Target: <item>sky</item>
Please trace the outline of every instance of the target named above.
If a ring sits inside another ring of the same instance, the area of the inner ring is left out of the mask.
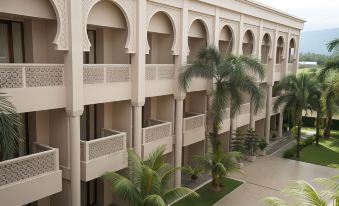
[[[283,11],[306,20],[307,22],[304,27],[304,31],[309,31],[326,29],[333,28],[339,28],[339,0],[254,0],[256,1]]]

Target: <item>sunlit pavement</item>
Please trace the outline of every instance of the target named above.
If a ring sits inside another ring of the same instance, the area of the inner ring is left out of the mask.
[[[222,206],[220,205],[235,206],[263,206],[262,198],[269,196],[273,196],[282,197],[280,191],[286,187],[291,180],[305,180],[309,182],[318,189],[321,189],[316,183],[312,182],[313,179],[319,177],[330,177],[339,174],[339,170],[317,165],[285,159],[274,156],[266,156],[264,157],[260,157],[253,163],[246,162],[243,169],[244,173],[244,176],[240,174],[232,174],[231,177],[244,181],[245,183],[220,201],[214,205]]]

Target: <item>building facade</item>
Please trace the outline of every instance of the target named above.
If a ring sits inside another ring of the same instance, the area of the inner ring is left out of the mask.
[[[205,153],[207,141],[204,134],[208,132],[208,103],[212,82],[202,79],[194,79],[186,94],[178,88],[177,78],[182,66],[196,59],[199,50],[213,44],[223,54],[252,55],[262,60],[266,67],[266,78],[258,83],[266,95],[265,107],[257,114],[250,113],[249,95],[244,94],[242,107],[236,118],[230,120],[229,109],[225,112],[223,123],[219,136],[224,148],[228,152],[230,131],[238,130],[245,131],[250,127],[255,129],[259,135],[269,141],[271,131],[276,129],[282,136],[283,114],[272,110],[273,103],[279,94],[272,93],[273,85],[287,75],[296,73],[297,68],[300,34],[304,20],[249,0],[24,0],[0,0],[0,92],[7,93],[25,122],[25,140],[20,142],[18,152],[10,159],[0,163],[0,203],[7,206],[16,205],[102,205],[119,204],[119,200],[111,191],[111,186],[99,177],[107,171],[120,171],[127,167],[127,148],[132,148],[144,158],[158,145],[166,145],[166,159],[175,166],[186,166],[191,164],[192,156]],[[175,185],[181,185],[181,172],[175,174]]]

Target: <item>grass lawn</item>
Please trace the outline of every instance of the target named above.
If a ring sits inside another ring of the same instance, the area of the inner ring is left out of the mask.
[[[198,189],[196,192],[200,195],[199,198],[184,198],[177,202],[172,205],[175,206],[210,206],[212,205],[235,189],[240,186],[243,182],[238,181],[233,179],[225,178],[224,177],[223,182],[224,187],[223,187],[222,191],[218,192],[213,191],[211,183],[209,183]]]
[[[339,138],[331,138],[327,140],[321,139],[321,140],[318,146],[314,144],[306,147],[301,151],[300,158],[299,160],[305,162],[316,164],[320,165],[327,166],[331,164],[339,164]]]

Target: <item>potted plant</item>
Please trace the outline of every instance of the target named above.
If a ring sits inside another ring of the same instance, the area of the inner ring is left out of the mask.
[[[258,144],[260,150],[259,153],[260,156],[265,156],[266,154],[266,150],[265,150],[267,146],[267,144],[265,140],[263,139],[262,138],[259,142],[259,146]]]
[[[237,160],[238,167],[241,168],[243,167],[243,159],[245,151],[245,147],[244,142],[245,142],[244,135],[239,132],[241,131],[236,130],[236,131],[233,135],[233,137],[231,143],[231,149],[232,151],[241,153],[241,154]]]
[[[247,160],[251,162],[254,162],[256,158],[256,150],[258,149],[259,145],[259,141],[256,134],[254,130],[250,129],[247,134],[245,140],[245,148],[247,155]]]
[[[185,172],[187,176],[188,175],[191,180],[195,180],[199,178],[200,177],[202,172],[203,172],[203,169],[202,168],[197,166],[193,167],[191,166],[187,166],[189,167],[184,167],[183,170],[184,174]]]
[[[272,130],[271,132],[271,136],[272,140],[276,140],[276,139],[278,135],[276,130]]]

